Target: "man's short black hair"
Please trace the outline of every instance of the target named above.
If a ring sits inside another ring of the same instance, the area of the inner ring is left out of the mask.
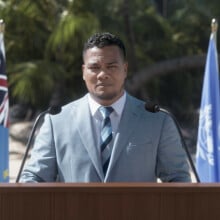
[[[102,48],[106,46],[118,46],[125,61],[126,59],[126,50],[124,44],[120,38],[110,33],[106,32],[107,33],[97,33],[91,36],[88,40],[84,45],[83,52],[83,56],[86,51],[87,50],[94,47]]]

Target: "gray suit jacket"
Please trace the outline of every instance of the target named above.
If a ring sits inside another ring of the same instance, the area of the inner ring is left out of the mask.
[[[104,176],[101,165],[99,145],[97,146],[94,129],[92,123],[87,96],[68,104],[62,108],[61,114],[53,115],[46,115],[44,122],[36,139],[30,160],[22,173],[21,182],[53,182],[57,181],[66,182],[156,182],[158,177],[165,182],[185,182],[190,181],[189,167],[187,161],[186,155],[181,145],[181,141],[176,128],[171,118],[163,113],[151,113],[145,110],[143,102],[129,95],[127,95],[124,109],[117,133],[114,140],[111,158],[106,176]]]

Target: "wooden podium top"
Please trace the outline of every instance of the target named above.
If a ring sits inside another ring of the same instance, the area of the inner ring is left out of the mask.
[[[90,191],[90,192],[94,191],[99,190],[107,192],[108,190],[112,190],[116,192],[119,191],[132,191],[141,192],[145,191],[145,192],[149,191],[154,192],[196,192],[220,192],[220,183],[133,183],[120,182],[116,183],[0,183],[0,192],[4,192],[9,191],[7,192],[20,191],[32,191],[33,189],[41,191],[70,191],[68,190],[75,191]]]
[[[208,219],[215,220],[220,220],[220,184],[186,183],[24,183],[10,183],[8,184],[0,184],[0,220],[9,220],[13,219],[20,220],[33,220],[37,219],[58,220],[66,220],[70,219],[77,220],[85,219],[104,220],[134,220],[196,220],[206,220]]]

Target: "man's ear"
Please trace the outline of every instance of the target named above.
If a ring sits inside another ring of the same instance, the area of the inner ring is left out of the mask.
[[[84,76],[84,72],[85,66],[83,63],[82,68],[82,74],[83,78],[82,76],[83,80],[85,80]]]
[[[125,62],[124,65],[124,70],[126,77],[124,78],[127,78],[128,72],[128,62]]]

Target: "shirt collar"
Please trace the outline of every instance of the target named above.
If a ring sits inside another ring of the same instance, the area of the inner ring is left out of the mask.
[[[119,116],[121,115],[125,104],[126,98],[126,92],[124,92],[124,94],[115,102],[110,106],[114,109],[114,110],[117,115]],[[90,109],[92,116],[96,116],[95,115],[98,109],[101,105],[95,101],[89,93],[88,94],[88,100]]]

